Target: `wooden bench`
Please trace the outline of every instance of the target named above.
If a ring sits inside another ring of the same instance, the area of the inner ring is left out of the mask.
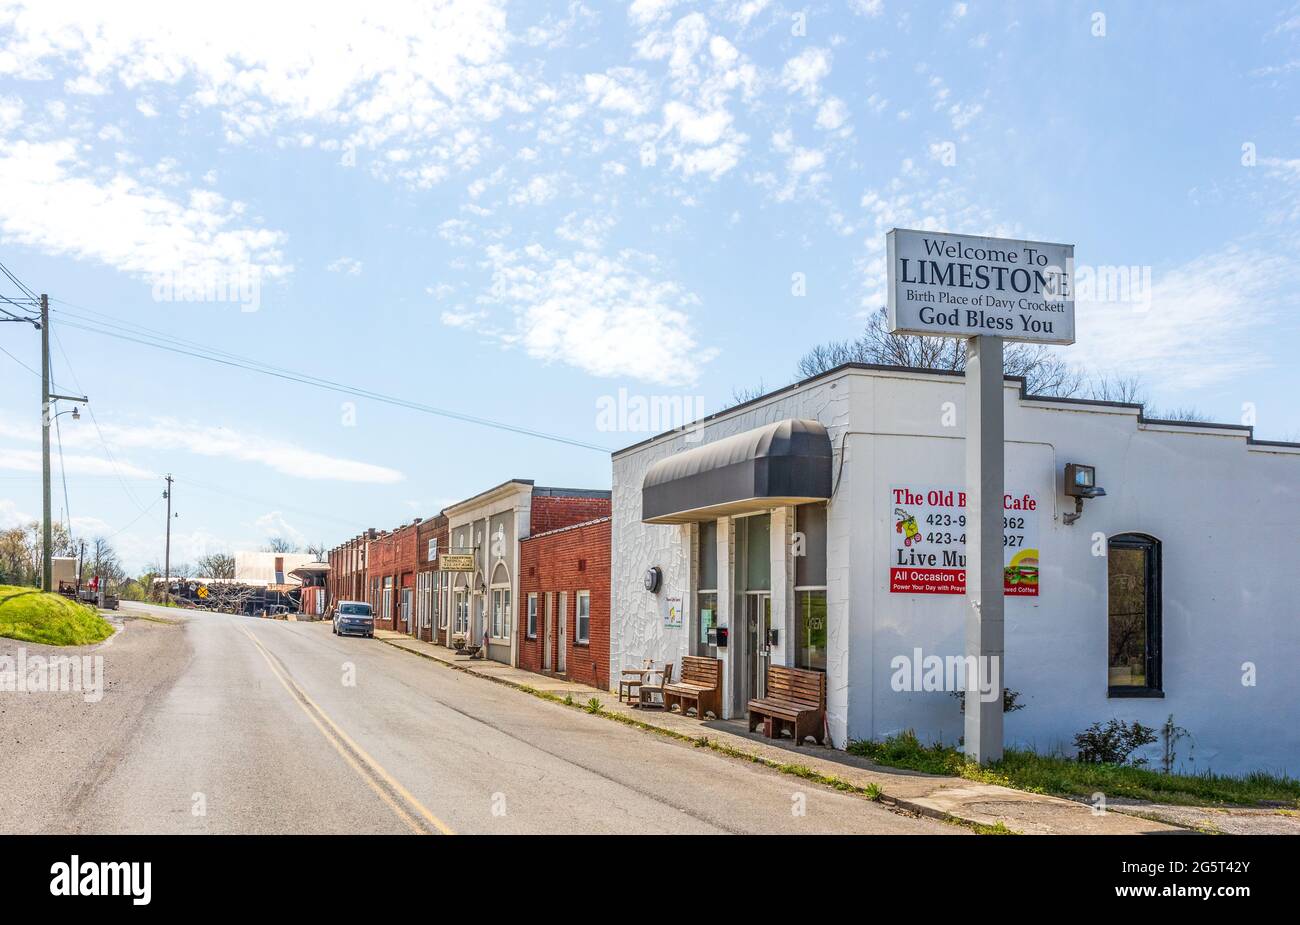
[[[826,677],[824,673],[772,665],[766,673],[766,696],[748,702],[748,728],[753,733],[762,719],[770,722],[770,738],[779,738],[784,727],[788,724],[796,745],[801,744],[810,735],[820,744],[824,744],[826,699]]]
[[[684,656],[681,667],[681,680],[663,686],[665,712],[669,712],[674,703],[678,706],[682,715],[686,715],[689,706],[694,704],[697,718],[703,719],[707,712],[712,712],[716,718],[721,716],[721,678],[722,664],[719,659],[694,656]]]

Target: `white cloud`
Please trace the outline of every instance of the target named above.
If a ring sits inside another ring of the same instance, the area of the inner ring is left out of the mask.
[[[0,529],[7,529],[19,526],[25,526],[38,519],[34,516],[19,510],[15,502],[10,499],[0,498]]]
[[[12,96],[0,96],[0,138],[21,124],[24,111],[24,105],[21,98]]]
[[[62,456],[63,470],[70,475],[110,476],[118,473],[122,478],[154,478],[158,474],[118,459],[116,467],[108,459],[65,452]],[[40,451],[8,448],[0,448],[0,469],[38,473],[42,471],[42,459]],[[70,442],[65,433],[63,441],[65,445]],[[53,463],[57,470],[59,464],[57,458]]]
[[[678,0],[634,0],[628,10],[629,18],[637,25],[644,26],[667,18],[673,7],[677,5]]]
[[[113,450],[122,477],[155,477],[155,473],[123,461],[119,450],[156,451],[182,451],[202,456],[259,464],[286,475],[304,479],[383,484],[399,482],[405,477],[398,470],[316,452],[275,437],[237,431],[230,428],[158,417],[146,423],[129,425],[102,421],[98,430]],[[115,473],[112,464],[107,458],[78,456],[64,453],[69,473],[103,475]],[[0,450],[0,467],[40,472],[39,454],[33,451]],[[98,443],[98,435],[86,429],[64,429],[63,440],[64,446],[89,446]],[[0,436],[34,441],[38,432],[0,418]]]
[[[604,73],[589,73],[584,76],[583,85],[589,102],[603,109],[638,115],[647,111],[654,96],[643,73],[633,68],[611,68]]]
[[[790,93],[800,93],[814,103],[820,98],[822,80],[831,72],[831,55],[826,49],[810,47],[785,63],[782,73],[781,83]]]
[[[288,539],[300,547],[308,543],[305,534],[288,522],[280,511],[272,511],[258,517],[254,522],[254,527],[268,538],[276,537]]]
[[[509,311],[511,321],[502,329],[492,330],[484,319],[456,319],[459,326],[470,327],[507,345],[521,347],[529,356],[547,362],[558,360],[597,376],[627,376],[662,384],[689,384],[696,380],[702,367],[717,351],[697,345],[689,312],[699,301],[675,283],[660,279],[652,257],[624,251],[612,257],[586,250],[564,255],[532,245],[514,251],[494,244],[486,250],[493,281],[489,292],[479,299],[486,308]]]
[[[223,272],[255,266],[266,277],[284,276],[292,269],[283,262],[284,234],[248,223],[243,203],[230,201],[210,190],[195,188],[184,194],[166,192],[146,185],[119,171],[101,179],[79,160],[77,144],[70,140],[34,143],[0,141],[0,236],[4,241],[39,248],[46,252],[96,261],[125,272],[141,274]]]
[[[848,108],[841,99],[832,96],[826,99],[819,109],[816,121],[817,127],[828,131],[833,131],[842,127],[848,120]]]
[[[526,182],[516,187],[509,196],[509,201],[512,205],[523,206],[534,206],[543,204],[555,198],[558,192],[558,179],[553,175],[539,175],[531,178]]]
[[[526,112],[549,91],[534,78],[522,77],[504,60],[510,43],[503,0],[388,0],[380,5],[229,0],[219,5],[185,7],[165,0],[143,0],[118,6],[86,0],[55,4],[33,2],[3,17],[9,36],[0,63],[0,75],[42,80],[54,65],[73,71],[72,80],[141,92],[136,106],[145,116],[157,116],[160,104],[148,94],[156,88],[193,88],[183,105],[213,108],[220,114],[229,141],[265,136],[293,123],[310,123],[336,141],[355,148],[376,148],[391,142],[416,147],[426,164],[401,174],[412,183],[435,183],[451,169],[472,166],[489,140],[485,127],[506,112]]]
[[[753,100],[759,82],[757,68],[725,38],[711,34],[707,17],[693,12],[676,22],[670,32],[651,31],[637,44],[637,54],[646,60],[667,62],[668,99],[662,106],[663,121],[652,138],[643,136],[639,140],[651,143],[639,153],[644,167],[657,164],[662,153],[671,167],[687,176],[703,174],[715,181],[735,167],[743,156],[748,136],[737,129],[731,108],[737,100]]]
[[[1134,299],[1130,288],[1128,301],[1119,301],[1112,292],[1108,301],[1081,300],[1076,307],[1077,341],[1070,358],[1097,370],[1126,373],[1137,369],[1152,385],[1173,390],[1210,386],[1268,367],[1270,345],[1259,340],[1258,332],[1269,329],[1276,310],[1289,304],[1279,293],[1293,291],[1300,277],[1293,260],[1261,249],[1233,246],[1164,271],[1153,271],[1149,307]]]
[[[341,273],[350,276],[358,276],[362,271],[363,265],[361,261],[347,256],[343,256],[332,261],[325,267],[328,272]]]
[[[746,26],[760,13],[770,5],[770,0],[743,0],[743,2],[734,3],[725,13],[727,19],[742,26]]]

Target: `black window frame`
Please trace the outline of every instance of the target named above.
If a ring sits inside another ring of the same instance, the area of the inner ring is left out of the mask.
[[[1135,549],[1145,552],[1146,573],[1145,577],[1147,613],[1146,621],[1145,674],[1147,683],[1143,686],[1116,686],[1107,684],[1108,698],[1164,698],[1162,637],[1163,633],[1162,594],[1162,545],[1159,539],[1146,534],[1136,533],[1124,533],[1109,537],[1107,547],[1107,673],[1110,669],[1110,603],[1109,599],[1110,565],[1109,553],[1112,548]]]

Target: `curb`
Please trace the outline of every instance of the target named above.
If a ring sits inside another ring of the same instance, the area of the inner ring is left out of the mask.
[[[842,781],[848,791],[871,802],[897,808],[916,815],[951,824],[980,829],[989,828],[989,824],[924,805],[905,798],[891,797],[886,790],[876,799],[866,798],[863,786],[838,778],[830,778]],[[456,664],[408,647],[395,640],[386,639],[376,636],[376,640],[401,651],[477,678],[502,685],[548,701],[552,699],[509,679],[480,674],[472,670],[472,666]],[[784,769],[767,756],[729,745],[716,744],[709,740],[709,747],[727,757],[735,757],[765,766],[778,773],[801,776]],[[681,732],[627,717],[628,721],[613,718],[608,714],[599,714],[611,721],[643,731],[663,735],[690,745],[698,741]],[[811,782],[834,789],[842,789],[822,780],[815,780]],[[573,708],[588,712],[575,701]],[[565,707],[558,697],[553,701]],[[823,778],[831,776],[818,774]]]

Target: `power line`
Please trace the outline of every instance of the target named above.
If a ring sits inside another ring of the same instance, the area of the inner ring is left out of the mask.
[[[113,533],[106,537],[106,541],[114,538],[133,526],[146,515],[152,512],[163,499],[161,495],[148,507],[144,509],[134,518],[124,526]]]
[[[40,373],[15,356],[3,347],[0,347],[0,352],[2,352],[16,363],[37,377],[40,378]]]
[[[54,418],[60,465],[60,473],[65,501],[65,512],[66,522],[69,538],[72,534],[70,511],[70,504],[61,437],[61,428],[57,413]]]
[[[137,509],[141,511],[145,509],[123,478],[116,459],[109,446],[95,415],[93,407],[87,401],[86,408],[94,426],[99,440],[122,489],[128,498]],[[84,394],[73,366],[55,330],[51,328],[55,343],[65,363],[78,391]]]
[[[19,279],[0,261],[0,272],[12,282],[28,298],[34,303],[38,303],[39,299],[36,293],[28,287]]]
[[[60,309],[60,314],[73,320],[64,320],[67,326],[155,348],[318,388],[464,422],[604,453],[610,452],[609,448],[562,436],[453,411],[264,363],[247,357],[179,338],[138,325],[112,320],[119,327],[136,330],[113,330],[97,319]],[[73,305],[85,311],[93,311]]]

